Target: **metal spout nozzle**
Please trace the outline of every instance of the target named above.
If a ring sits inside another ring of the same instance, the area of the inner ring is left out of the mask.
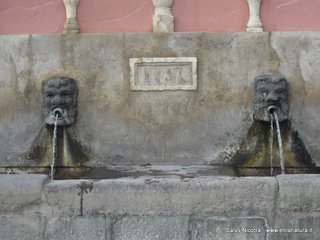
[[[276,111],[276,107],[274,105],[270,105],[272,106],[269,106],[267,110],[268,112],[268,113],[272,114]]]
[[[54,117],[58,116],[58,118],[61,118],[62,117],[64,112],[63,111],[61,108],[57,108],[53,110],[52,113]]]

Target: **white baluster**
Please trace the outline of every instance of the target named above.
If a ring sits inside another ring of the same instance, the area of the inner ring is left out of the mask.
[[[250,16],[249,20],[247,24],[247,28],[246,31],[249,32],[263,32],[262,23],[260,17],[260,8],[261,0],[247,0],[249,6]]]
[[[152,0],[155,9],[153,17],[153,32],[174,32],[174,16],[172,15],[171,8],[173,1],[174,0]]]
[[[77,9],[79,1],[80,0],[63,0],[65,6],[66,12],[66,21],[64,25],[64,28],[63,33],[79,33],[80,31],[80,27],[77,20]]]

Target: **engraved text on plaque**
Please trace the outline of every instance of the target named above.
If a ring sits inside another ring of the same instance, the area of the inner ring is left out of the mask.
[[[194,57],[177,57],[175,58],[130,58],[130,84],[132,90],[140,90],[144,91],[153,90],[197,90],[197,73],[196,69],[197,65],[197,59]]]

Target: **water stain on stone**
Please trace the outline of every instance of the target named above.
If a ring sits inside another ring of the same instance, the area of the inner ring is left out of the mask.
[[[82,182],[76,186],[80,189],[78,190],[80,190],[77,195],[80,196],[80,211],[79,216],[83,216],[83,197],[84,193],[87,194],[92,191],[93,187],[93,182]]]

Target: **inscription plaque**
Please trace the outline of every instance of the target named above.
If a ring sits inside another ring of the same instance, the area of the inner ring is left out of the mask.
[[[171,57],[169,58],[130,58],[130,80],[131,90],[143,91],[162,90],[197,90],[197,59],[194,57]]]

